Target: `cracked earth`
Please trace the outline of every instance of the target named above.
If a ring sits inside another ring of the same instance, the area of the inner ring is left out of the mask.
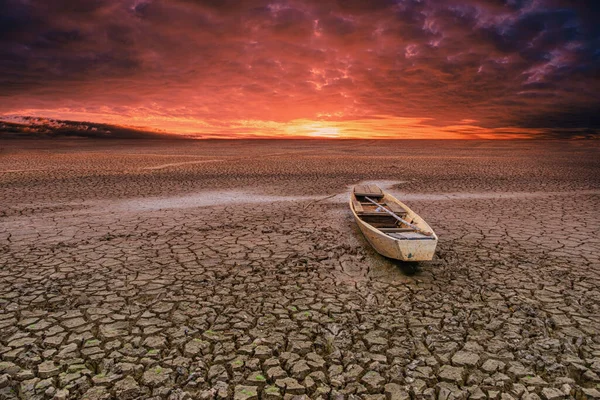
[[[588,399],[600,398],[600,164],[598,145],[588,142],[482,142],[256,141],[252,142],[66,141],[3,141],[0,146],[0,399],[303,399]],[[346,204],[349,187],[360,182],[378,182],[424,217],[440,237],[435,260],[415,265],[396,263],[375,254],[360,234]]]

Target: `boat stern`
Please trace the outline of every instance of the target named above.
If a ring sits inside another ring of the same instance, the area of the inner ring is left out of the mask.
[[[395,242],[398,250],[398,255],[397,259],[408,262],[429,261],[433,259],[437,245],[438,239],[435,237],[430,239],[412,240],[403,240]]]

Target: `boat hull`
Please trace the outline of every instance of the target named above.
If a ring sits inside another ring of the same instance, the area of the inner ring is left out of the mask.
[[[356,211],[353,204],[354,194],[351,194],[350,206],[357,224],[366,239],[377,252],[386,257],[408,262],[427,261],[432,260],[437,246],[438,238],[434,233],[429,238],[420,240],[400,239],[394,238],[374,227],[370,224],[362,220]],[[407,206],[393,197],[388,193],[384,192],[384,199],[387,203],[392,201],[404,208],[408,213],[407,219],[411,220],[421,229],[431,232],[433,231],[425,221]]]

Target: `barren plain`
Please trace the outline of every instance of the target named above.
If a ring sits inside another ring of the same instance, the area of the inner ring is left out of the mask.
[[[597,141],[250,141],[5,140],[0,143],[0,399],[110,399],[300,399],[527,399],[600,398],[600,146]],[[441,238],[435,260],[415,266],[393,262],[373,252],[354,224],[346,202],[350,187],[362,181],[381,184],[425,218]]]

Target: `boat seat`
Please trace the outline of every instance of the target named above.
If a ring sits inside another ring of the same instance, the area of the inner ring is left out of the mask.
[[[412,232],[415,230],[411,228],[379,228],[380,231],[387,233],[393,233],[408,232]]]
[[[363,213],[364,211],[364,210],[361,203],[356,199],[354,199],[356,198],[352,199],[352,203],[355,211],[358,215],[358,213]]]
[[[412,231],[414,232],[391,233],[387,234],[390,236],[396,239],[405,240],[435,240],[435,237],[431,236],[429,236],[416,232]]]
[[[354,192],[355,196],[359,196],[363,197],[367,196],[373,198],[379,198],[383,197],[383,193],[379,187],[375,185],[358,185],[354,187]]]
[[[368,212],[366,211],[362,213],[362,216],[369,217],[381,217],[386,219],[390,219],[396,221],[395,218],[388,214],[383,212]]]

